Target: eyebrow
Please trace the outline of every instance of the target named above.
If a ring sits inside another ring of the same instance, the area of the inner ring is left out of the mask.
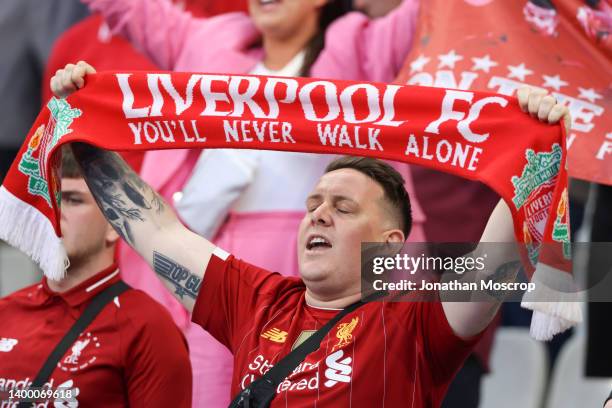
[[[85,192],[77,190],[61,190],[61,194],[66,196],[71,195],[81,195],[85,194]]]
[[[332,196],[334,201],[349,201],[358,205],[358,202],[351,198],[347,196],[341,195],[334,195]],[[307,197],[306,202],[308,202],[312,200],[318,200],[322,199],[323,196],[320,194],[312,194]]]

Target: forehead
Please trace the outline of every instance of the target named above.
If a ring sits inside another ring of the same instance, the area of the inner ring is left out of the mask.
[[[384,193],[383,188],[376,182],[368,176],[354,169],[347,168],[332,171],[323,175],[314,188],[311,195],[338,195],[347,197],[356,200],[366,199],[366,200],[379,198],[383,197]]]

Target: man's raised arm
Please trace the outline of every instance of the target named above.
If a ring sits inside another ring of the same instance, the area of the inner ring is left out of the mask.
[[[144,258],[178,300],[191,312],[203,280],[203,275],[214,249],[214,245],[183,226],[170,206],[126,164],[118,154],[81,143],[74,143],[72,147],[75,157],[82,168],[84,177],[93,195],[106,218],[123,239]]]
[[[503,282],[514,281],[521,266],[517,247],[511,244],[515,242],[512,217],[510,209],[504,201],[500,200],[489,219],[474,256],[483,255],[488,252],[487,268],[483,272],[476,275],[477,280],[481,279],[496,282]],[[493,319],[507,294],[490,291],[478,293],[487,298],[469,302],[446,302],[442,298],[444,311],[448,321],[453,330],[459,337],[469,338],[483,331]],[[517,91],[518,102],[522,110],[542,122],[554,124],[562,120],[567,131],[570,127],[571,119],[567,108],[545,92],[524,87]],[[486,243],[501,243],[497,245],[486,245]]]
[[[170,206],[126,164],[118,154],[81,143],[73,143],[72,147],[74,154],[82,169],[85,180],[98,204],[106,218],[123,239],[144,258],[178,300],[191,312],[203,280],[203,275],[214,249],[213,244],[192,232],[182,225]],[[77,64],[69,64],[63,69],[58,70],[49,83],[55,97],[64,98],[84,86],[85,76],[96,72],[92,66],[80,60]]]
[[[521,264],[514,238],[513,222],[510,210],[504,201],[500,200],[491,215],[487,224],[479,245],[471,255],[473,258],[486,257],[487,261],[485,270],[472,275],[473,281],[486,280],[497,282],[514,281],[519,271]],[[449,302],[442,299],[444,312],[450,325],[458,336],[467,339],[483,331],[493,319],[507,294],[488,291],[487,293],[477,292],[478,300],[469,302]]]

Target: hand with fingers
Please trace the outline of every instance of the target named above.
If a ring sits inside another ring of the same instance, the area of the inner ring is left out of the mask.
[[[63,99],[84,86],[85,82],[84,78],[88,74],[96,73],[96,70],[89,64],[83,61],[80,61],[76,64],[67,64],[63,69],[59,69],[51,79],[50,84],[51,90],[56,97]]]
[[[562,119],[566,130],[569,132],[571,125],[571,117],[568,109],[564,104],[557,102],[554,97],[544,90],[540,89],[535,89],[528,87],[523,87],[517,90],[517,97],[521,108],[524,112],[528,112],[533,117],[537,117],[540,121],[554,124],[558,122]]]

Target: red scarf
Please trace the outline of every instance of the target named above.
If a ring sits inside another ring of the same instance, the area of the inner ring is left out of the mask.
[[[514,98],[486,93],[357,82],[227,75],[209,75],[182,73],[104,73],[87,77],[87,87],[64,100],[52,99],[38,117],[0,189],[0,236],[32,257],[49,277],[59,279],[64,273],[65,254],[60,239],[58,156],[53,154],[60,145],[75,141],[82,141],[110,150],[135,150],[193,148],[243,148],[367,156],[422,165],[485,183],[500,194],[510,206],[514,219],[516,240],[526,244],[526,264],[530,276],[535,269],[567,276],[571,266],[563,251],[569,243],[565,136],[562,127],[543,124],[522,112]],[[569,319],[558,326],[544,328],[543,336],[565,328],[580,317],[566,303],[542,311]],[[539,252],[541,242],[552,242],[557,250],[547,254]]]

